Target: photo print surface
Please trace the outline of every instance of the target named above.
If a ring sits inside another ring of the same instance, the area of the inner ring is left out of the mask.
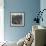
[[[24,13],[11,13],[11,26],[24,26]]]

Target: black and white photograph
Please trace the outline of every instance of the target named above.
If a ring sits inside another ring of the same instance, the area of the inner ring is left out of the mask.
[[[24,13],[11,13],[11,26],[24,26]]]

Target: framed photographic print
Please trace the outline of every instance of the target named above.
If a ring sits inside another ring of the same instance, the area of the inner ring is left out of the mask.
[[[24,13],[10,13],[11,17],[10,19],[12,19],[10,21],[12,22],[10,22],[11,26],[24,26]]]

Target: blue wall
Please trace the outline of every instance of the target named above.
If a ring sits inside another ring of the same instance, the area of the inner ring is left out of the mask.
[[[34,24],[33,20],[35,16],[36,17],[35,11],[36,12],[39,8],[40,10],[40,1],[38,0],[4,0],[4,27],[5,25],[4,30],[4,34],[5,38],[4,36],[5,40],[10,41],[17,41],[21,38],[25,36],[32,28],[32,24]],[[25,26],[23,27],[11,27],[10,24],[10,12],[24,12],[25,14]]]
[[[45,28],[46,26],[46,10],[43,12],[42,18],[43,16],[43,21],[44,22],[40,21],[40,25],[44,26]],[[41,10],[46,9],[46,4],[46,0],[41,0],[40,3],[40,10],[43,11]]]

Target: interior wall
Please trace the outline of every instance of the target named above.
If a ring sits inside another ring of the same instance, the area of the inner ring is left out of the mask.
[[[43,21],[44,22],[40,21],[40,25],[45,26],[46,28],[46,10],[43,12],[42,18],[43,16]],[[46,0],[41,0],[40,3],[40,10],[43,11],[41,10],[46,9],[46,4]]]
[[[4,40],[4,4],[3,0],[0,0],[0,42],[3,42]]]
[[[40,7],[40,0],[4,0],[4,38],[6,42],[6,40],[9,41],[17,41],[21,38],[25,36],[28,32],[32,30],[32,25],[34,24],[35,26],[34,20],[33,22],[34,17],[38,16],[35,14],[35,13],[39,11]],[[10,12],[24,12],[25,16],[25,26],[23,27],[11,27],[10,24]]]

